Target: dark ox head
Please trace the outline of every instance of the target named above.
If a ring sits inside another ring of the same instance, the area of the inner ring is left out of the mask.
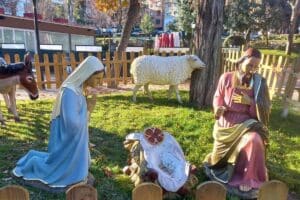
[[[23,70],[19,72],[20,82],[20,83],[25,89],[28,93],[31,100],[34,100],[38,98],[39,94],[37,84],[35,80],[34,75],[32,71],[32,65],[30,55],[31,54],[27,53],[24,58],[24,65],[25,65]]]

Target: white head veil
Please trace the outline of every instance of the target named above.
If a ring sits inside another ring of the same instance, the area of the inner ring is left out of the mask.
[[[63,92],[65,88],[68,88],[74,91],[78,95],[82,94],[82,86],[85,81],[95,72],[103,70],[104,68],[103,64],[99,61],[99,59],[93,56],[89,56],[72,72],[62,84],[60,88],[59,92],[56,98],[56,100],[52,113],[51,120],[53,120],[54,119],[60,115],[61,105],[61,100]]]

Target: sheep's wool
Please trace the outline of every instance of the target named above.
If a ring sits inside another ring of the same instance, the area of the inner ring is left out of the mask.
[[[190,77],[193,70],[188,60],[188,56],[172,56],[168,57],[154,56],[149,56],[145,55],[137,58],[134,60],[131,66],[130,72],[133,76],[136,85],[143,85],[148,83],[150,84],[163,85],[167,84],[172,85],[177,85],[183,82]]]

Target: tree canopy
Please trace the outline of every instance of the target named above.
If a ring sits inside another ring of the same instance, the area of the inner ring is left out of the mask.
[[[142,19],[141,22],[140,26],[143,32],[144,33],[148,35],[149,35],[153,32],[154,28],[154,25],[151,18],[149,14],[145,14]]]
[[[116,12],[119,8],[124,7],[128,7],[129,2],[127,1],[129,0],[95,0],[95,3],[96,7],[98,10],[106,13],[111,12]]]

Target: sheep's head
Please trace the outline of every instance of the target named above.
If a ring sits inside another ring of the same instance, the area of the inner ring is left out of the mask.
[[[201,61],[199,57],[195,55],[188,55],[187,58],[191,68],[194,69],[201,69],[206,67],[205,63],[202,61]]]

